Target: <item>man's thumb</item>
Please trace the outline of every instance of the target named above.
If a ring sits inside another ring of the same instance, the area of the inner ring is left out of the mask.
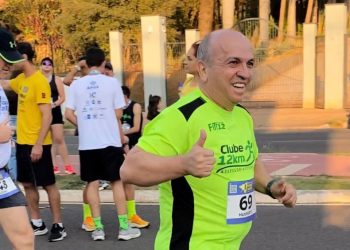
[[[197,145],[201,147],[203,147],[205,143],[207,135],[206,134],[205,130],[203,129],[201,129],[200,134],[200,136],[196,144]]]

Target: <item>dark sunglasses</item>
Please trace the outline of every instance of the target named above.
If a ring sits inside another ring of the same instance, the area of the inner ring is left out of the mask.
[[[41,63],[43,64],[41,65],[48,66],[52,66],[52,63],[49,61],[45,61]]]

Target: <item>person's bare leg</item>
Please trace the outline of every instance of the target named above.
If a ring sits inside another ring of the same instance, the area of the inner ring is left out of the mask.
[[[27,201],[31,219],[40,219],[39,202],[39,193],[36,187],[31,183],[22,183],[23,187],[24,187],[25,195]]]
[[[66,144],[64,138],[64,133],[63,124],[55,124],[51,126],[51,129],[53,137],[53,144],[55,144],[58,154],[60,155],[64,164],[64,166],[70,165],[69,156]]]
[[[135,198],[135,186],[132,184],[124,184],[124,187],[126,200],[134,200]]]
[[[111,182],[111,184],[113,195],[114,201],[118,214],[118,215],[122,215],[127,214],[126,203],[125,193],[122,181],[120,180],[116,181]]]
[[[86,186],[83,190],[83,203],[88,204],[87,192],[87,188]]]
[[[31,227],[26,209],[24,206],[15,207],[0,209],[0,223],[6,235],[9,239],[13,246],[15,250],[34,250],[34,235],[32,227]]]
[[[51,154],[53,165],[54,166],[58,166],[57,163],[57,158],[56,160],[57,155],[57,151],[56,146],[55,144],[52,144],[51,149]]]
[[[56,223],[60,223],[62,222],[61,215],[61,211],[60,204],[61,206],[60,194],[56,184],[52,184],[54,185],[45,186],[43,187],[47,193],[49,201],[50,207],[52,214],[53,220],[53,224]]]
[[[88,183],[85,189],[86,191],[86,195],[92,214],[93,218],[101,217],[100,208],[100,201],[99,192],[98,190],[99,184],[98,180],[96,180]]]

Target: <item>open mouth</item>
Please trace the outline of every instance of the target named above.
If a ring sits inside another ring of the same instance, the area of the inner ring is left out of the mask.
[[[243,83],[235,83],[234,82],[233,87],[239,89],[243,89],[247,86]]]

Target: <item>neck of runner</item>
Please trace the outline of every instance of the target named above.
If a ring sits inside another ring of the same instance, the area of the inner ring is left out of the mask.
[[[89,72],[89,75],[94,75],[101,74],[101,72],[97,69],[92,68]]]

